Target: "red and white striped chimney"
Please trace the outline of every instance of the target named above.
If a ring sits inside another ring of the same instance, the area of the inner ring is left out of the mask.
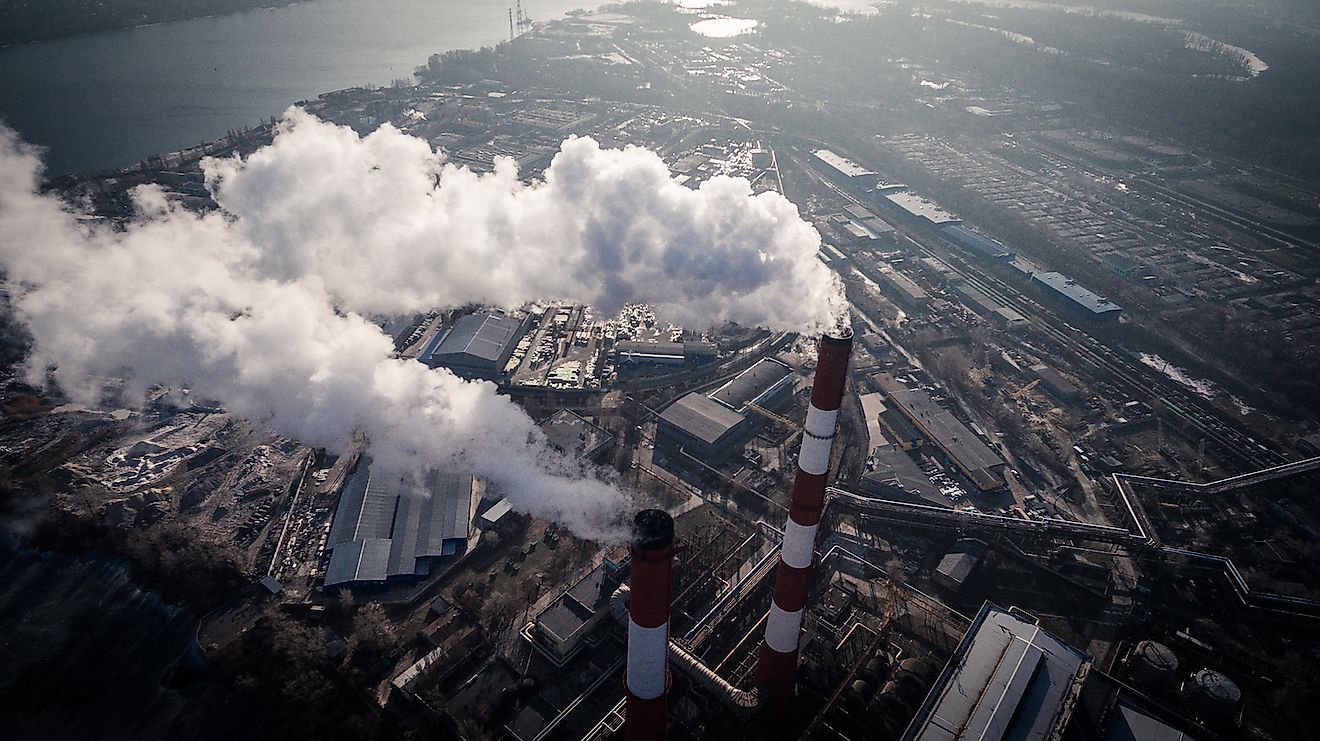
[[[823,508],[831,450],[844,390],[852,344],[852,333],[845,328],[836,336],[822,335],[818,345],[819,355],[801,446],[770,611],[756,669],[756,682],[768,691],[772,700],[783,703],[792,697],[803,613],[813,566],[816,535]]]
[[[660,741],[666,737],[667,713],[669,634],[674,526],[673,518],[661,509],[642,510],[635,516],[632,534],[626,681],[627,693],[624,738],[628,741]]]

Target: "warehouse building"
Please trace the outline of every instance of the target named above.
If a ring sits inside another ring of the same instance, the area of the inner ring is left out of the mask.
[[[739,413],[745,412],[752,405],[772,410],[777,409],[793,397],[793,371],[787,364],[772,358],[762,358],[745,370],[710,394],[710,398]]]
[[[419,356],[420,360],[431,368],[446,367],[462,378],[494,380],[501,376],[519,341],[526,332],[527,320],[490,312],[479,312],[462,317],[449,330],[438,333]]]
[[[722,460],[746,442],[752,427],[747,416],[701,393],[694,392],[681,397],[667,408],[660,416],[657,431],[657,442],[666,447],[683,450],[699,459],[710,462]]]
[[[538,424],[546,435],[551,445],[560,451],[581,460],[600,462],[613,443],[615,438],[611,433],[570,410],[562,408]]]
[[[911,310],[919,310],[925,307],[929,301],[929,297],[926,291],[905,275],[887,266],[883,266],[874,274],[887,290],[887,296],[904,308]]]
[[[874,242],[894,243],[895,239],[895,231],[893,227],[866,208],[856,205],[849,205],[844,210],[848,218],[848,224],[856,225],[864,233],[867,240]]]
[[[1028,319],[1024,316],[1015,310],[1011,308],[1001,306],[994,311],[990,316],[990,320],[996,325],[1010,332],[1019,332],[1024,331],[1031,325]]]
[[[1001,244],[960,224],[950,224],[940,228],[940,233],[945,239],[961,249],[978,257],[995,261],[1009,261],[1015,256]]]
[[[794,392],[794,374],[789,366],[773,358],[763,358],[709,394],[694,392],[679,398],[660,414],[656,442],[670,449],[681,449],[699,459],[709,462],[717,462],[740,450],[755,431],[753,406],[773,411],[791,400]]]
[[[961,591],[988,550],[988,543],[977,538],[962,538],[955,542],[954,546],[944,555],[932,575],[932,581],[954,592]]]
[[[892,388],[888,392],[888,398],[911,426],[920,432],[921,438],[936,445],[955,466],[979,489],[986,492],[1002,489],[1006,484],[1003,474],[1006,462],[983,442],[950,412],[939,405],[921,389]],[[891,430],[901,442],[904,428]]]
[[[933,278],[942,284],[955,285],[963,282],[963,278],[946,263],[938,258],[932,256],[921,258],[919,262],[923,269]]]
[[[673,366],[677,367],[702,365],[717,359],[716,346],[708,342],[677,342],[621,341],[615,345],[619,365],[644,366]]]
[[[556,666],[561,666],[569,660],[587,643],[595,628],[609,616],[609,598],[617,584],[616,567],[606,560],[569,588],[535,617],[530,636],[535,647]]]
[[[1072,311],[1076,315],[1093,322],[1117,322],[1122,310],[1120,306],[1078,284],[1072,279],[1058,272],[1037,272],[1032,275],[1032,282],[1043,290],[1045,294]]]
[[[885,200],[907,218],[918,221],[924,224],[937,227],[961,223],[961,219],[941,208],[933,202],[909,192],[890,193],[884,196]]]
[[[1043,363],[1029,367],[1032,376],[1040,381],[1040,385],[1053,397],[1057,400],[1064,403],[1074,403],[1081,398],[1081,390],[1056,370]]]
[[[397,578],[425,576],[436,561],[457,555],[464,549],[471,531],[474,481],[472,477],[431,472],[420,482],[412,482],[401,476],[372,472],[370,460],[363,460],[344,486],[327,541],[330,558],[325,577],[325,587],[380,585]]]
[[[932,741],[1024,739],[1054,740],[1063,737],[1092,664],[1092,658],[1040,627],[1035,619],[1017,610],[1004,610],[987,602],[970,626],[902,738],[906,741]]]
[[[866,469],[861,478],[859,486],[862,493],[874,497],[951,508],[955,503],[940,490],[901,446],[885,444],[874,448],[866,462]]]
[[[832,179],[842,184],[867,188],[871,187],[878,178],[877,173],[869,170],[848,159],[826,149],[813,150],[813,158]]]

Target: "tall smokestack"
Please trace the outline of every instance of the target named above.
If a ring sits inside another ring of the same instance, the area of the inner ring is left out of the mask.
[[[626,741],[660,741],[666,737],[667,714],[669,627],[674,529],[673,519],[663,510],[649,509],[639,512],[635,517],[632,534],[627,664],[625,679],[627,688],[625,735]]]
[[[792,697],[802,618],[813,566],[817,529],[823,508],[831,450],[844,390],[852,344],[852,333],[844,327],[834,336],[823,334],[818,344],[819,358],[806,419],[772,602],[756,669],[756,681],[767,690],[773,702],[784,702]]]

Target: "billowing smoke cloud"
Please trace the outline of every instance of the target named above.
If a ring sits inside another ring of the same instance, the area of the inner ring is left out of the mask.
[[[84,400],[95,399],[102,376],[126,377],[130,399],[156,382],[222,400],[232,412],[313,446],[345,453],[364,434],[378,463],[402,471],[435,468],[470,471],[501,486],[521,511],[562,521],[586,536],[604,536],[625,501],[614,486],[550,449],[530,418],[489,384],[465,382],[447,372],[391,357],[392,341],[364,317],[476,302],[504,306],[551,298],[572,298],[608,312],[628,301],[651,301],[676,320],[703,325],[720,320],[811,332],[834,323],[843,305],[832,275],[815,258],[820,238],[785,199],[775,194],[752,196],[747,181],[718,177],[694,191],[674,183],[660,158],[642,149],[602,150],[592,139],[567,140],[540,182],[525,185],[507,160],[486,176],[448,164],[424,142],[387,126],[366,137],[290,110],[271,144],[244,160],[211,160],[203,168],[220,211],[199,215],[179,208],[154,186],[134,191],[140,217],[119,229],[89,225],[72,207],[39,192],[40,158],[7,130],[0,129],[0,263],[15,290],[14,309],[36,339],[28,371],[39,382],[51,367],[62,390]]]

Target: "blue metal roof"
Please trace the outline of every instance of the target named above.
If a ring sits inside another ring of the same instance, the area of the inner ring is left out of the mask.
[[[472,476],[431,472],[417,485],[399,476],[372,473],[369,459],[364,461],[343,488],[327,544],[331,551],[331,560],[326,575],[325,586],[354,582],[379,582],[391,577],[425,574],[427,566],[423,559],[452,555],[470,532]]]
[[[960,224],[941,227],[941,232],[946,239],[965,249],[987,258],[995,260],[1002,260],[1011,258],[1013,254],[999,243]]]
[[[437,334],[420,357],[429,365],[447,365],[451,363],[481,363],[498,365],[506,359],[520,338],[523,322],[514,317],[490,313],[481,312],[461,317],[448,332]]]

